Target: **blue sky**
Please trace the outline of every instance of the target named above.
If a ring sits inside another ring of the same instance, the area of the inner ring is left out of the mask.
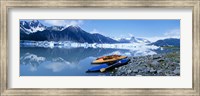
[[[115,38],[119,38],[123,37],[124,38],[128,38],[132,36],[139,37],[143,37],[151,39],[153,38],[156,39],[154,38],[175,37],[179,37],[180,39],[180,20],[39,20],[41,23],[47,26],[57,25],[58,26],[63,26],[74,25],[79,26],[84,30],[91,33],[99,33],[109,37]]]

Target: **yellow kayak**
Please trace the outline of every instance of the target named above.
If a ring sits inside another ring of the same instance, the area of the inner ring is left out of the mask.
[[[109,55],[111,56],[106,56],[100,57],[93,61],[92,64],[96,64],[107,63],[113,62],[119,60],[126,58],[127,58],[127,56],[115,55]]]

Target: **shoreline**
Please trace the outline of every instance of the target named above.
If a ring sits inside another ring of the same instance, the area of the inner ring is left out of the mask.
[[[180,76],[180,53],[179,51],[175,51],[175,52],[166,53],[151,55],[135,57],[127,57],[131,60],[126,65],[118,67],[118,68],[113,69],[110,75],[113,76]]]

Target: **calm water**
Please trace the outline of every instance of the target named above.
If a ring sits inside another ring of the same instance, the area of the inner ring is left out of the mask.
[[[34,47],[20,47],[20,76],[90,76],[109,75],[109,72],[105,73],[95,72],[97,73],[86,73],[87,70],[92,67],[98,65],[92,65],[91,62],[97,58],[97,57],[112,54],[119,54],[129,56],[138,56],[143,55],[154,52],[155,51],[148,51],[142,52],[118,49],[114,49],[94,48],[67,48],[52,48]]]
[[[74,48],[70,49],[62,48],[52,48],[32,47],[21,47],[20,50],[20,75],[23,76],[87,76],[92,75],[90,76],[99,75],[109,75],[109,73],[86,73],[87,69],[98,65],[92,65],[91,62],[97,58],[95,57],[103,56],[103,55],[115,52],[121,52],[123,53],[129,50],[116,50],[110,49],[90,48]]]

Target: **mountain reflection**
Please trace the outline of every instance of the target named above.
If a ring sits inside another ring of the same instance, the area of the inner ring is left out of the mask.
[[[70,49],[58,48],[51,48],[33,47],[21,47],[20,50],[20,61],[21,67],[19,68],[23,69],[21,71],[22,75],[29,74],[31,72],[40,71],[42,72],[42,70],[45,71],[49,70],[54,73],[57,73],[62,72],[62,74],[66,74],[62,71],[66,71],[66,72],[70,70],[73,72],[72,70],[76,71],[79,70],[84,71],[83,73],[85,72],[90,65],[91,61],[95,59],[96,57],[104,55],[115,51],[117,51],[112,49],[88,48],[74,48]],[[22,72],[23,71],[24,71],[25,70],[30,72]],[[29,67],[24,67],[27,66]],[[29,69],[24,69],[27,68]],[[39,74],[34,74],[37,75]],[[73,74],[72,72],[71,74]]]
[[[89,74],[84,72],[89,68],[92,67],[91,63],[96,57],[113,54],[119,54],[129,56],[135,56],[142,55],[147,54],[145,55],[152,54],[156,54],[155,52],[150,50],[134,51],[122,49],[118,49],[100,48],[84,48],[80,47],[76,48],[53,48],[35,47],[20,47],[20,65],[21,63],[20,70],[20,75],[23,76],[40,76],[38,75],[47,76],[78,76],[97,75],[106,75],[104,74],[97,73]]]
[[[78,63],[79,61],[84,59],[88,57],[95,57],[102,56],[102,55],[116,51],[118,50],[109,49],[93,48],[73,48],[69,49],[59,48],[51,48],[53,49],[49,48],[35,47],[22,47],[20,48],[21,53],[21,57],[26,56],[28,52],[30,55],[30,53],[35,55],[39,57],[43,57],[48,60],[52,60],[59,57],[66,61],[70,62],[70,63],[74,62]]]

